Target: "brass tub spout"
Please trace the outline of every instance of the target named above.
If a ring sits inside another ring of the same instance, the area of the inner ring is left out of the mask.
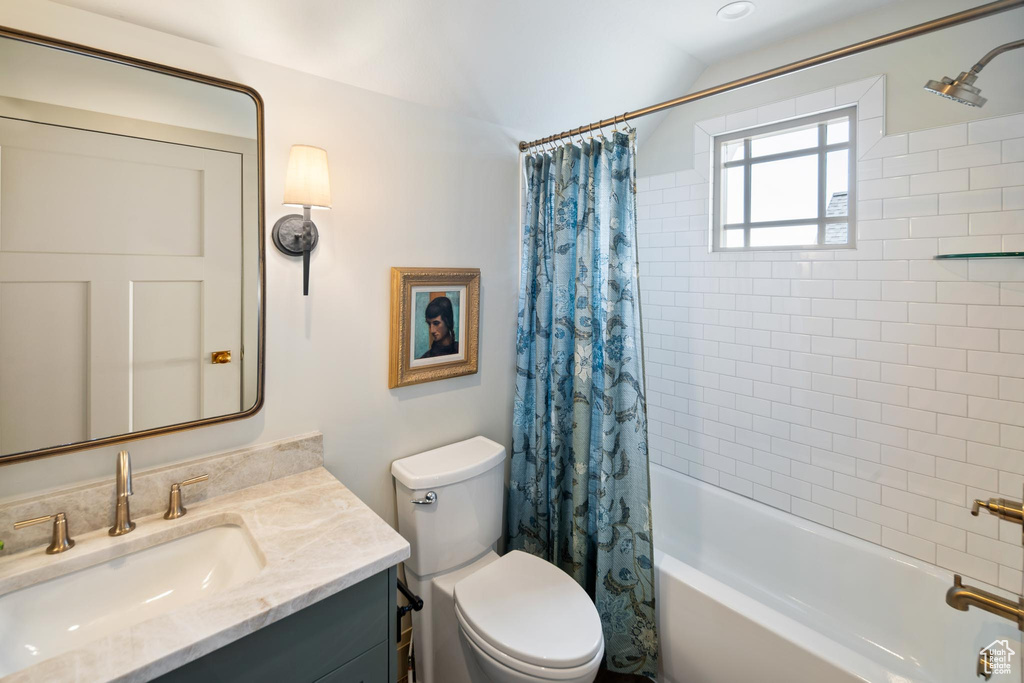
[[[960,575],[954,575],[954,585],[946,592],[946,603],[955,609],[962,611],[966,611],[973,606],[1009,620],[1016,622],[1019,630],[1024,631],[1024,598],[1019,598],[1016,603],[1012,602],[990,592],[969,585],[964,586]]]

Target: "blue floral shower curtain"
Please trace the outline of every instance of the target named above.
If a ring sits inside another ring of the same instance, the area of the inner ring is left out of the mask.
[[[508,512],[510,546],[546,558],[574,577],[594,598],[605,632],[605,663],[611,670],[655,677],[657,661],[646,410],[641,359],[639,294],[637,287],[635,201],[635,134],[614,133],[612,139],[597,139],[526,157],[526,211],[523,230],[512,457]]]

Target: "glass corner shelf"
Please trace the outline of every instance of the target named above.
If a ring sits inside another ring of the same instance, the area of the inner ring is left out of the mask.
[[[1005,252],[990,252],[945,254],[935,255],[933,258],[937,260],[946,259],[979,259],[1002,258],[1020,258],[1024,259],[1024,251],[1009,251]]]

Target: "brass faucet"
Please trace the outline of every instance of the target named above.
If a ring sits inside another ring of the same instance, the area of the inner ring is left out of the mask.
[[[133,495],[130,453],[126,450],[121,450],[118,455],[116,470],[116,509],[114,526],[109,529],[109,535],[118,536],[126,534],[135,529],[136,525],[131,519],[128,496]]]
[[[1019,598],[1016,603],[1012,602],[990,592],[969,585],[964,586],[960,575],[954,575],[954,585],[946,592],[946,602],[955,609],[962,611],[968,611],[969,607],[973,606],[1009,620],[1016,622],[1019,630],[1024,631],[1024,598]]]
[[[1024,632],[1024,598],[1019,597],[1016,603],[1010,601],[990,592],[971,586],[964,586],[960,575],[954,575],[954,584],[946,593],[946,603],[959,611],[966,611],[973,606],[1017,623],[1018,629]],[[1024,525],[1024,505],[1020,502],[1002,498],[991,498],[987,501],[977,499],[973,501],[971,512],[972,516],[978,516],[982,508],[1000,519]]]

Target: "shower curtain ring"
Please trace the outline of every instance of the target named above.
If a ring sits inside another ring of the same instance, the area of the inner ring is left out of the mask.
[[[621,121],[625,129],[625,133],[627,133],[628,135],[629,129],[629,125],[627,120],[627,116],[628,112],[624,112],[621,116]]]

